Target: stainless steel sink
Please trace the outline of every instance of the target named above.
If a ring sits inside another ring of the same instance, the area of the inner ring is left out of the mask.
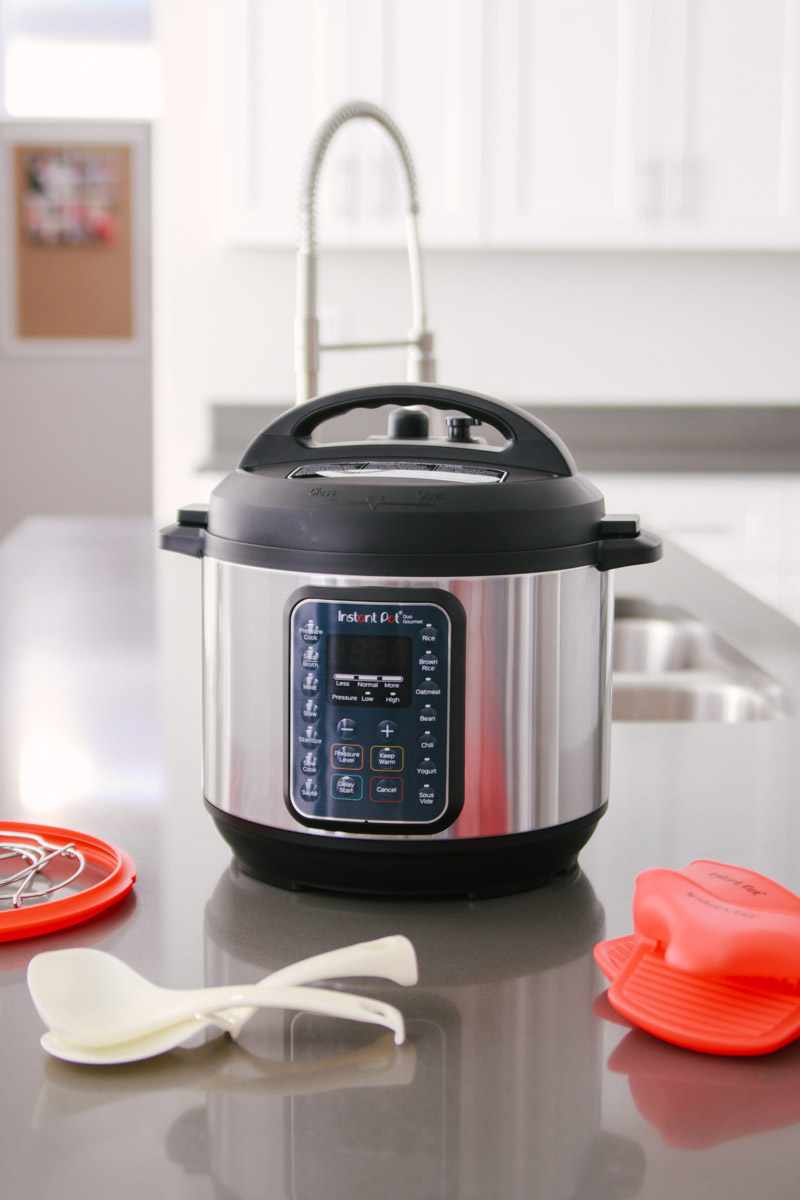
[[[645,600],[621,598],[615,604],[612,719],[619,721],[655,721],[736,722],[779,719],[794,715],[797,710],[792,696],[777,682],[713,630],[678,607]]]

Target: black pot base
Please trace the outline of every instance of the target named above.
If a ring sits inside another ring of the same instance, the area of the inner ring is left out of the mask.
[[[517,893],[543,886],[576,868],[577,857],[605,811],[606,805],[579,819],[558,826],[522,834],[449,841],[402,841],[335,838],[316,834],[286,832],[231,816],[205,801],[218,829],[231,847],[239,865],[250,876],[285,890],[317,889],[344,893],[394,897],[465,896],[478,899]]]

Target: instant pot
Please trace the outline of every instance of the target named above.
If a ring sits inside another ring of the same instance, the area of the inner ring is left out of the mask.
[[[190,506],[160,535],[163,548],[203,558],[203,788],[206,805],[245,872],[284,888],[313,887],[374,894],[495,894],[534,888],[571,867],[607,806],[613,601],[610,569],[659,559],[661,540],[641,530],[636,516],[606,516],[602,494],[579,473],[567,448],[547,426],[513,406],[473,393],[423,383],[367,387],[314,399],[281,415],[260,433],[204,506]],[[312,436],[322,423],[356,409],[390,406],[388,435],[355,442],[322,442]],[[425,408],[447,412],[447,436],[430,437]],[[480,423],[496,431],[493,445],[473,436]]]

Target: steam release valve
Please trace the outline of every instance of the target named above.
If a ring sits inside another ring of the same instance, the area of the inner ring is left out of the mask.
[[[469,429],[482,423],[473,417],[463,416],[449,416],[446,418],[447,434],[447,440],[451,442],[468,443],[473,441]]]

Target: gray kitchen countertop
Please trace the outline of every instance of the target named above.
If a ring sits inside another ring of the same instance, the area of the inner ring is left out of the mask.
[[[591,949],[597,940],[630,932],[634,877],[649,866],[680,867],[699,857],[754,868],[800,893],[800,719],[739,723],[614,723],[610,804],[573,877],[524,895],[489,900],[393,901],[280,891],[239,874],[202,804],[200,784],[200,577],[196,562],[155,552],[155,529],[146,521],[37,518],[24,522],[0,547],[0,773],[3,817],[82,830],[125,848],[137,862],[138,878],[132,895],[94,920],[45,937],[0,943],[0,1070],[4,1090],[0,1139],[3,1195],[22,1200],[112,1196],[266,1200],[590,1200],[797,1197],[800,1172],[800,1044],[755,1059],[707,1056],[672,1047],[613,1017]],[[218,1036],[142,1064],[111,1068],[76,1067],[48,1058],[38,1044],[43,1028],[26,991],[25,970],[33,953],[62,946],[93,945],[111,951],[155,981],[170,986],[255,981],[273,968],[322,949],[392,932],[407,933],[419,949],[420,983],[410,990],[364,982],[361,989],[395,1002],[407,1017],[409,1041],[399,1049],[373,1028],[298,1014],[258,1013],[235,1044]],[[800,695],[800,628],[674,546],[661,564],[618,572],[617,594],[653,596],[684,607],[714,627],[796,695]]]

